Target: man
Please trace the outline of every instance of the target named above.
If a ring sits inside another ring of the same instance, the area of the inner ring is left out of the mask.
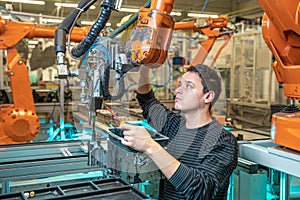
[[[179,86],[176,90],[175,109],[180,110],[182,115],[171,112],[156,99],[152,90],[149,75],[149,68],[143,66],[140,70],[140,75],[137,88],[137,98],[143,110],[143,115],[158,132],[169,137],[168,143],[163,147],[154,141],[149,134],[144,128],[127,124],[121,125],[120,128],[124,130],[124,138],[121,140],[123,144],[148,155],[158,167],[167,179],[162,183],[160,188],[159,199],[173,200],[190,199],[205,199],[209,200],[216,199],[226,200],[230,177],[237,164],[238,154],[238,146],[235,137],[229,132],[224,129],[211,115],[211,108],[219,97],[221,90],[221,79],[214,70],[204,65],[197,65],[192,67],[183,75]]]

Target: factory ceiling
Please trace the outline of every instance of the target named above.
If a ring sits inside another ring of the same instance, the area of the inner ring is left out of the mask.
[[[188,13],[203,13],[221,15],[227,15],[233,19],[236,17],[253,18],[261,16],[263,12],[256,0],[176,0],[172,11],[180,13],[180,16],[173,16],[177,22],[185,20],[189,18]],[[2,16],[7,15],[7,11],[17,16],[21,17],[22,21],[28,21],[33,17],[35,17],[35,23],[46,23],[48,19],[62,19],[69,14],[73,8],[65,7],[57,3],[71,3],[77,5],[80,1],[64,0],[31,0],[40,2],[42,5],[23,3],[30,0],[1,0],[0,1]],[[82,21],[93,22],[96,20],[100,12],[101,6],[100,7],[102,1],[97,1],[94,5],[96,9],[90,9],[82,14],[77,23],[80,25]],[[121,12],[113,11],[110,17],[109,22],[112,28],[117,28],[117,24],[121,22],[122,18],[133,13],[126,11],[128,12],[120,11]],[[147,2],[144,0],[126,0],[122,2],[122,8],[138,9]]]

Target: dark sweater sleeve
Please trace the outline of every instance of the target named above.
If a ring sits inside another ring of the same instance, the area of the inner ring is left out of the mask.
[[[141,94],[137,93],[137,98],[141,107],[143,111],[143,117],[149,121],[147,122],[159,132],[163,134],[165,134],[163,132],[167,133],[169,131],[163,131],[167,124],[171,124],[174,123],[175,119],[179,122],[179,116],[178,116],[171,111],[167,109],[164,105],[160,103],[160,101],[156,99],[153,91],[151,90],[149,93],[145,94]]]
[[[236,142],[234,136],[230,136],[230,138],[226,138],[222,142],[217,145],[203,158],[199,169],[191,168],[181,163],[177,170],[169,180],[172,185],[187,199],[218,199],[226,194],[228,185],[228,181],[233,171],[237,165],[238,151],[238,147]],[[228,144],[228,139],[231,140]]]
[[[136,97],[137,97],[139,104],[141,107],[143,111],[143,117],[146,118],[147,118],[151,105],[159,103],[159,102],[155,97],[153,90],[151,90],[151,91],[145,94],[141,94],[137,93]]]

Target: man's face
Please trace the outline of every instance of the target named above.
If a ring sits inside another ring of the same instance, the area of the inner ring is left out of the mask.
[[[205,105],[204,101],[205,97],[203,93],[203,86],[201,82],[201,78],[199,76],[196,72],[188,72],[183,75],[179,86],[176,90],[175,107],[175,109],[180,110],[184,113],[187,112],[191,111],[195,111],[199,109],[203,109]]]

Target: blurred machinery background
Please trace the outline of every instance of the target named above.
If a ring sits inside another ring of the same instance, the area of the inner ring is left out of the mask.
[[[274,53],[262,29],[263,13],[269,11],[269,3],[262,1],[176,1],[172,9],[154,19],[161,23],[159,27],[143,24],[136,22],[137,15],[128,12],[123,12],[124,8],[135,9],[137,13],[142,5],[146,8],[140,10],[142,18],[147,18],[148,7],[155,5],[156,1],[126,1],[120,6],[118,1],[104,1],[94,9],[90,4],[97,1],[80,2],[88,4],[79,9],[69,8],[52,1],[39,2],[47,8],[44,12],[40,11],[40,5],[29,6],[20,2],[1,1],[0,52],[0,199],[26,199],[30,198],[45,199],[87,199],[91,198],[110,199],[157,199],[160,180],[165,178],[148,157],[123,146],[119,141],[121,136],[115,129],[124,122],[143,126],[154,132],[153,137],[162,144],[166,138],[155,131],[142,117],[142,111],[135,97],[135,88],[137,81],[139,64],[159,65],[152,69],[152,83],[156,96],[170,109],[174,110],[174,94],[179,78],[189,66],[198,63],[205,63],[218,71],[223,81],[223,92],[214,109],[214,116],[237,137],[240,145],[240,156],[238,166],[231,178],[231,182],[228,191],[228,200],[300,199],[300,145],[290,146],[281,143],[274,133],[274,113],[299,106],[297,92],[287,95],[283,85],[298,85],[297,80],[291,83],[283,78],[279,81],[279,74],[284,74],[284,70],[274,73],[274,61],[280,62],[282,56],[285,65],[298,67],[298,63],[285,58],[295,54]],[[78,48],[84,39],[89,37],[90,26],[85,26],[83,21],[92,21],[103,14],[106,8],[111,13],[109,18],[103,17],[97,21],[100,27],[91,24],[98,32],[88,47]],[[288,46],[297,49],[299,23],[293,29],[296,33],[288,42]],[[292,15],[300,1],[294,1],[283,11]],[[167,38],[163,46],[156,47],[157,36]],[[298,125],[292,129],[296,139],[300,139]],[[292,123],[299,124],[296,109],[288,115],[296,113]],[[75,17],[71,21],[68,14],[73,12]],[[145,41],[156,41],[145,46]],[[289,32],[283,28],[288,38]],[[153,35],[146,34],[153,31]]]

